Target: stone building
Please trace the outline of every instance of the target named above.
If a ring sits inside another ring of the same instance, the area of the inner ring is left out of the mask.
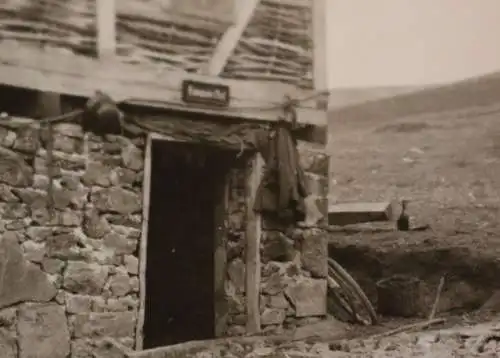
[[[45,54],[28,46],[0,43],[0,58],[7,58],[0,67],[0,111],[4,111],[0,126],[0,357],[13,358],[113,357],[106,342],[111,339],[135,350],[140,350],[192,340],[263,333],[279,333],[326,317],[327,242],[318,229],[278,228],[252,209],[256,191],[262,177],[263,160],[250,144],[255,133],[266,128],[282,112],[281,108],[264,115],[240,110],[230,114],[216,104],[211,107],[187,103],[166,108],[144,101],[128,101],[123,108],[125,115],[134,117],[139,126],[118,134],[97,134],[83,130],[78,113],[66,121],[48,124],[39,119],[81,108],[95,89],[103,88],[115,98],[127,93],[147,92],[148,98],[155,100],[166,94],[150,84],[140,84],[145,72],[127,83],[137,83],[132,89],[107,65],[75,55],[62,71],[57,52]],[[328,158],[324,152],[324,138],[318,142],[315,134],[302,136],[299,142],[300,164],[306,175],[310,196],[325,217],[327,212]],[[325,111],[298,108],[298,120],[308,133],[317,133]],[[243,91],[237,80],[224,80],[236,100]],[[134,65],[119,64],[120,70],[134,71]],[[98,68],[109,76],[104,79],[95,75]],[[186,75],[186,79],[207,80],[211,78]],[[252,87],[258,93],[269,84]],[[34,80],[51,76],[45,83]],[[44,55],[50,60],[37,64]],[[94,72],[84,72],[92,66]]]

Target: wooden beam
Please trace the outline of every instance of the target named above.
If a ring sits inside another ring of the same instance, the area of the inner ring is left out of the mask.
[[[298,7],[302,8],[307,9],[310,7],[310,3],[316,0],[262,0],[263,2],[277,6],[283,6]]]
[[[152,144],[153,138],[149,134],[146,141],[143,180],[142,195],[142,223],[140,244],[139,253],[139,271],[138,275],[139,281],[139,308],[136,327],[135,344],[136,350],[142,350],[143,344],[143,332],[145,317],[146,291],[146,276],[147,254],[148,230],[151,188],[152,155]]]
[[[229,187],[228,172],[225,172],[216,189],[217,197],[217,203],[214,211],[215,221],[214,260],[214,301],[215,337],[223,337],[226,333],[228,318],[228,303],[225,289],[227,273],[227,218],[229,202]]]
[[[188,73],[182,71],[162,70],[156,65],[134,65],[121,62],[116,59],[103,62],[87,57],[33,48],[5,43],[0,43],[0,83],[12,86],[71,95],[87,97],[93,96],[96,90],[102,90],[118,101],[129,100],[130,103],[139,102],[146,102],[148,106],[190,112],[215,115],[227,118],[238,118],[251,120],[274,121],[282,114],[281,105],[286,94],[296,98],[304,98],[314,92],[297,90],[295,86],[277,82],[263,81],[245,81]],[[203,107],[184,104],[181,98],[181,89],[183,80],[192,80],[230,86],[231,99],[230,108]],[[326,111],[315,109],[315,99],[301,103],[297,112],[300,123],[322,127],[326,126]]]
[[[218,43],[206,69],[205,74],[213,76],[219,76],[223,70],[229,58],[233,53],[241,37],[253,16],[255,11],[261,0],[239,0],[235,2],[238,4],[236,21],[232,26],[228,28]]]
[[[355,202],[351,203],[338,203],[330,205],[328,209],[328,225],[338,225],[340,226],[361,223],[372,222],[391,221],[393,210],[390,202]]]
[[[313,79],[314,89],[317,91],[326,91],[329,87],[328,79],[327,46],[327,0],[312,0],[313,24],[312,29],[313,45],[314,49],[313,54]],[[325,111],[328,109],[322,106],[328,105],[328,101],[329,95],[326,95],[319,99],[317,103],[321,103],[319,108]]]
[[[96,18],[97,22],[97,52],[100,59],[112,59],[116,54],[116,0],[96,0],[96,10],[97,14]]]
[[[254,334],[260,332],[261,328],[260,311],[260,288],[261,274],[260,243],[262,226],[260,214],[254,211],[254,204],[258,187],[261,181],[264,165],[263,158],[257,152],[251,160],[251,166],[250,173],[247,184],[247,211],[246,238],[246,286],[247,320],[247,334]]]
[[[54,202],[54,177],[53,148],[54,140],[53,125],[49,122],[45,124],[46,132],[46,151],[47,153],[46,162],[48,182],[47,191],[47,209],[52,218],[55,213]],[[54,117],[61,114],[61,99],[59,94],[48,92],[39,92],[37,102],[38,102],[37,111],[41,118]]]

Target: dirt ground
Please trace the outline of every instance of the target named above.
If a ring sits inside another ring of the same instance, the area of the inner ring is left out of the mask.
[[[460,326],[493,319],[500,310],[500,298],[494,294],[500,286],[500,205],[500,102],[498,105],[401,118],[396,121],[374,122],[369,118],[348,122],[339,121],[332,124],[330,141],[331,171],[330,195],[332,201],[340,202],[359,201],[392,201],[395,205],[394,217],[399,216],[401,198],[410,200],[409,209],[413,226],[430,225],[430,230],[404,233],[395,231],[394,223],[366,224],[340,228],[330,235],[330,255],[339,261],[361,284],[372,301],[377,305],[376,281],[398,273],[410,274],[422,280],[424,286],[421,316],[427,316],[434,300],[439,280],[444,276],[445,284],[438,308],[439,315],[448,317],[453,324]],[[403,324],[401,320],[385,320],[383,327]]]

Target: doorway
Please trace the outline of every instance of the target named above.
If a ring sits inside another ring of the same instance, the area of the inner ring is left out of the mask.
[[[143,350],[187,341],[215,338],[216,314],[215,282],[214,278],[215,264],[214,259],[217,230],[220,226],[221,215],[217,213],[225,184],[224,179],[229,168],[228,153],[207,146],[157,140],[153,140],[151,146],[151,172],[149,217],[147,237],[145,285],[145,305],[143,333]]]

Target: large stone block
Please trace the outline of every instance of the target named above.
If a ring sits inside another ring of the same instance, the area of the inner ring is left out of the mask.
[[[0,328],[0,357],[5,358],[17,358],[17,343],[16,336],[15,332],[4,328]]]
[[[327,308],[327,284],[326,280],[304,278],[300,278],[288,285],[285,291],[285,294],[295,308],[295,313],[296,317],[323,316],[327,313],[326,306]]]
[[[94,337],[112,337],[116,338],[127,337],[133,337],[134,333],[136,316],[135,312],[130,311],[126,312],[88,313],[75,315],[73,318],[73,330],[75,338]]]
[[[316,145],[306,142],[300,142],[298,147],[300,163],[301,166],[304,171],[320,175],[327,177],[329,172],[329,163],[330,159],[326,152],[324,147]]]
[[[228,276],[231,281],[238,292],[245,292],[245,281],[246,277],[245,270],[245,264],[242,259],[238,258],[229,263],[227,269],[228,273]]]
[[[142,201],[138,194],[122,188],[116,187],[99,190],[91,194],[91,200],[97,209],[103,212],[119,213],[125,215],[135,213],[141,211],[141,203]]]
[[[39,132],[38,128],[25,126],[17,131],[17,135],[13,147],[16,150],[28,154],[32,154],[36,153],[41,144]]]
[[[328,197],[328,177],[322,175],[306,172],[305,174],[306,184],[310,195],[321,197]]]
[[[64,276],[63,287],[73,293],[95,295],[100,294],[107,280],[109,271],[108,267],[92,263],[87,263],[76,261],[69,261]]]
[[[302,267],[306,270],[310,272],[313,277],[322,278],[326,278],[328,274],[328,265],[327,261],[328,255],[327,237],[323,234],[311,234],[306,231],[303,238],[301,248],[301,257]]]
[[[90,162],[87,166],[85,173],[82,178],[83,183],[88,186],[94,186],[109,187],[111,184],[111,176],[113,168],[102,163],[98,162]]]
[[[51,300],[58,293],[55,287],[49,280],[46,274],[44,273],[35,265],[26,260],[23,256],[22,250],[17,240],[17,236],[3,234],[0,238],[0,276],[3,280],[0,280],[0,308],[12,305],[16,303],[28,301],[34,301],[43,302]]]
[[[33,181],[33,169],[29,167],[22,156],[10,150],[0,147],[0,183],[1,183],[16,187],[28,187],[32,185]]]
[[[83,223],[83,231],[88,237],[96,239],[101,238],[112,230],[107,220],[104,216],[100,216],[96,210],[89,210],[85,215]]]
[[[34,304],[30,303],[22,306],[19,311],[18,320],[18,330],[19,358],[66,358],[70,352],[70,336],[64,309],[63,307],[55,303],[39,304]]]
[[[122,163],[125,168],[137,171],[141,170],[144,166],[144,156],[143,152],[134,145],[131,144],[123,148],[121,155],[122,159]]]
[[[278,261],[282,262],[289,261],[293,260],[295,256],[294,242],[279,231],[265,231],[262,236],[262,260],[265,264],[270,261]]]

